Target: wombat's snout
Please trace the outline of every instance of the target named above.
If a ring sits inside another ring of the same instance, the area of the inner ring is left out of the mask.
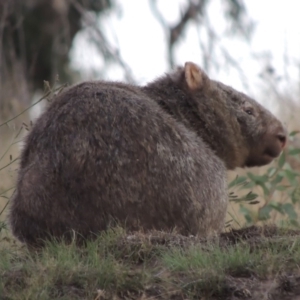
[[[282,124],[281,125],[277,130],[276,136],[278,141],[279,141],[280,147],[281,145],[281,149],[282,151],[285,146],[286,146],[288,134],[287,128]]]
[[[264,165],[269,163],[275,158],[279,156],[285,146],[287,142],[287,132],[286,128],[282,125],[281,124],[271,130],[271,132],[267,132],[263,139],[262,146],[262,151],[260,155],[259,156],[259,151],[255,154],[252,153],[251,157],[248,161],[247,166]]]
[[[285,146],[287,141],[287,132],[286,128],[282,128],[278,134],[277,132],[277,137],[281,145],[282,150]]]

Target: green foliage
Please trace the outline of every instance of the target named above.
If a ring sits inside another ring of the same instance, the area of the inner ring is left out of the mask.
[[[237,176],[233,181],[229,183],[229,200],[240,204],[240,211],[244,216],[247,224],[255,224],[261,221],[274,221],[279,213],[281,217],[281,225],[299,226],[297,208],[300,198],[300,173],[291,166],[296,163],[300,164],[300,148],[293,146],[293,142],[299,131],[294,131],[289,134],[289,138],[291,142],[291,146],[284,150],[278,159],[261,176],[248,171],[245,176]],[[243,196],[237,196],[233,190],[255,189],[261,193],[248,192]],[[258,207],[256,212],[248,206],[243,204],[246,202],[249,204],[263,204]],[[263,201],[258,200],[261,198]]]

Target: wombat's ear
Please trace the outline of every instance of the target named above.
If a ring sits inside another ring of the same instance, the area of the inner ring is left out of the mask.
[[[185,65],[184,69],[185,77],[186,82],[190,90],[202,89],[203,88],[208,84],[209,80],[209,79],[205,72],[202,70],[195,64],[191,62],[186,62]]]

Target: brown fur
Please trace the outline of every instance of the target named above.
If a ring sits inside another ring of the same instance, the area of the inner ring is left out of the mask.
[[[32,246],[49,235],[70,239],[73,231],[86,238],[106,228],[113,222],[117,222],[132,230],[141,229],[171,230],[175,227],[179,233],[208,236],[219,232],[223,228],[227,205],[226,180],[226,169],[267,164],[280,153],[285,143],[285,129],[273,115],[252,99],[223,84],[209,79],[206,74],[193,63],[186,63],[185,67],[163,77],[144,87],[108,82],[86,82],[72,87],[57,96],[45,113],[38,119],[28,136],[22,153],[17,188],[11,200],[10,225],[15,236]]]

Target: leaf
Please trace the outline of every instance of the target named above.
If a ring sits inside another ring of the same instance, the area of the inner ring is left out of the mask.
[[[254,193],[251,191],[247,193],[247,194],[240,197],[228,197],[230,198],[229,201],[235,202],[237,203],[245,201],[251,201],[255,200],[258,196],[258,195]]]
[[[278,174],[277,175],[271,182],[271,185],[274,186],[281,182],[284,177],[282,175]]]
[[[249,182],[243,186],[242,189],[250,189],[254,187],[256,185],[255,182]]]
[[[262,183],[264,183],[268,181],[268,176],[266,175],[255,175],[252,173],[248,172],[247,175],[251,180],[257,184]]]
[[[300,199],[300,188],[299,186],[297,187],[292,191],[291,195],[291,199],[293,204],[297,203]]]
[[[273,202],[269,204],[270,207],[275,210],[281,214],[284,214],[284,210],[282,206],[282,203],[275,203]]]
[[[228,188],[232,188],[231,187],[240,185],[246,182],[247,178],[244,176],[238,176],[237,174],[236,178],[229,183]]]
[[[246,220],[246,221],[248,224],[253,223],[253,219],[251,213],[251,211],[245,207],[241,206],[240,209],[240,211],[244,216]]]
[[[297,217],[298,217],[296,212],[295,211],[294,206],[290,203],[286,203],[282,205],[283,209],[285,212],[289,217],[289,219],[297,219]]]
[[[278,185],[280,186],[276,186],[275,189],[276,190],[281,191],[285,191],[289,188],[291,187],[287,185]]]
[[[290,133],[289,134],[290,137],[297,135],[299,132],[300,134],[300,131],[298,130],[294,130],[296,131],[293,131]]]
[[[250,205],[254,205],[260,203],[260,201],[256,200],[249,202]]]
[[[261,220],[261,221],[270,219],[270,213],[272,209],[272,207],[268,205],[267,205],[263,207],[259,210],[258,215],[258,219]]]
[[[268,172],[269,177],[271,177],[276,173],[277,169],[278,168],[272,167],[270,167],[267,172]]]
[[[250,201],[255,199],[259,196],[256,194],[251,191],[245,196],[245,200],[248,201]]]
[[[283,151],[278,160],[278,167],[281,169],[283,166],[286,160],[285,153],[284,151]]]
[[[294,148],[296,149],[290,149],[288,152],[289,155],[296,155],[300,154],[300,149],[298,148]]]
[[[270,192],[266,185],[262,183],[259,184],[262,188],[265,196],[268,196]]]
[[[297,180],[294,179],[298,176],[300,176],[297,173],[292,170],[285,170],[285,172],[286,176],[289,181],[293,186],[297,186],[299,184]]]
[[[267,181],[268,183],[269,178],[266,174],[264,175],[254,175],[254,174],[249,172],[247,175],[255,185],[258,185],[262,187],[263,191],[265,196],[269,195],[269,190],[265,184]]]

